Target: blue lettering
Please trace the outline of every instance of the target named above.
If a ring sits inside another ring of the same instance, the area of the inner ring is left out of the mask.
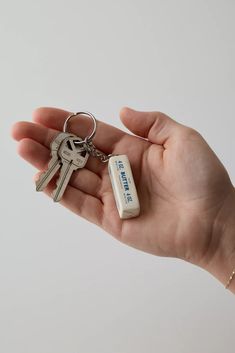
[[[125,171],[121,171],[120,173],[122,181],[125,191],[128,191],[129,189],[128,181],[127,180]]]

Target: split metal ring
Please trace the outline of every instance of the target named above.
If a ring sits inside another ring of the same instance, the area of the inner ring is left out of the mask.
[[[67,128],[69,120],[73,117],[77,117],[80,115],[84,115],[90,118],[93,122],[93,127],[92,132],[83,140],[76,143],[81,144],[83,144],[89,142],[87,141],[91,141],[94,136],[96,132],[97,127],[97,123],[96,119],[92,113],[85,111],[80,111],[82,112],[78,112],[70,114],[66,119],[63,126],[63,132],[67,133]]]

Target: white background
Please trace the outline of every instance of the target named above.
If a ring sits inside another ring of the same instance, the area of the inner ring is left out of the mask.
[[[35,192],[33,176],[36,171],[16,155],[16,143],[10,139],[10,126],[17,120],[30,120],[32,110],[39,106],[56,106],[74,111],[84,109],[91,111],[100,119],[120,127],[119,110],[124,104],[142,110],[159,110],[200,131],[226,166],[234,183],[235,177],[234,157],[235,79],[235,2],[231,0],[170,1],[166,0],[139,1],[129,0],[108,1],[34,0],[8,1],[0,0],[0,79],[1,189],[0,280],[0,353],[7,353],[188,353],[233,353],[235,348],[235,297],[207,272],[180,260],[155,257],[125,246],[93,225],[70,213],[43,195]]]

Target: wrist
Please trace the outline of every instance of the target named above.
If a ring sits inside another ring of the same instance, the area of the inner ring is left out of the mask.
[[[200,266],[210,273],[215,277],[225,286],[226,286],[230,276],[235,268],[235,189],[233,188],[230,195],[227,198],[224,204],[216,218],[214,223],[213,232],[213,241],[214,247],[204,263]],[[232,292],[235,294],[235,276],[234,276],[228,288]]]

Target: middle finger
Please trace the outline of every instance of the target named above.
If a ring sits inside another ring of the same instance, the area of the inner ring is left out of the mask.
[[[14,138],[19,141],[25,138],[29,138],[29,139],[33,140],[50,149],[51,142],[55,139],[56,135],[58,135],[59,131],[34,123],[30,122],[19,122],[14,125],[13,134]],[[89,157],[89,158],[86,164],[86,168],[97,174],[101,176],[106,166],[97,159],[93,157]]]

